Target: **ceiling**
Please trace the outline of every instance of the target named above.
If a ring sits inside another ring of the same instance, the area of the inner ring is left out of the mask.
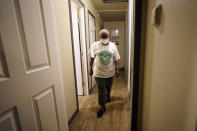
[[[115,2],[128,2],[128,0],[103,0],[105,4],[106,3],[112,2],[110,3]]]
[[[102,18],[104,22],[107,21],[124,21],[125,20],[126,12],[124,11],[102,11],[104,12],[99,12],[99,13]]]
[[[111,3],[104,3],[103,0],[92,0],[99,14],[102,18],[104,22],[107,21],[124,21],[125,19],[126,13],[128,2]]]

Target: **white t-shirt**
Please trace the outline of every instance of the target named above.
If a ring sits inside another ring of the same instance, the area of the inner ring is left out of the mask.
[[[115,44],[111,42],[110,41],[108,45],[104,45],[100,42],[102,41],[97,41],[92,44],[89,51],[89,54],[91,58],[95,58],[94,65],[95,63],[93,70],[93,75],[94,77],[103,78],[108,78],[114,76],[115,72],[115,65],[114,61],[120,59],[120,56],[117,48]]]

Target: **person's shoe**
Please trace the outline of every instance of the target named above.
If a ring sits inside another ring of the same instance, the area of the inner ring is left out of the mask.
[[[104,108],[106,107],[102,108],[99,110],[98,110],[97,114],[97,118],[101,117],[105,111],[106,109]]]

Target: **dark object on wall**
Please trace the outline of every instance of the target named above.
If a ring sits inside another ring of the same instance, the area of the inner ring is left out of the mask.
[[[119,42],[117,41],[112,41],[115,45],[119,45]]]
[[[124,66],[119,69],[120,70],[125,72],[125,67]]]
[[[104,29],[104,26],[102,25],[100,25],[100,30]]]
[[[152,26],[153,24],[156,28],[160,26],[161,12],[161,5],[160,4],[158,5],[154,8],[153,7],[152,14]]]

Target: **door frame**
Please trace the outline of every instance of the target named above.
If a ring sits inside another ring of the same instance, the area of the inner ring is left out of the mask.
[[[82,81],[82,86],[83,94],[84,96],[84,91],[83,84],[84,80],[83,75],[82,60],[82,56],[81,55],[82,51],[81,46],[82,42],[81,41],[81,31],[80,27],[79,22],[77,22],[78,32],[79,37],[78,35],[79,39],[79,49],[80,58],[79,59],[81,62],[80,66],[81,70],[81,76],[79,76],[83,78],[81,79]],[[72,6],[76,6],[77,12],[77,20],[79,20],[79,17],[78,6],[74,1],[76,0],[71,0],[71,21],[72,19]],[[73,36],[72,38],[73,42],[72,44],[74,48],[74,52],[73,53],[75,54],[75,51],[78,51],[78,50],[76,50],[74,45],[75,45]],[[75,64],[75,71],[76,69],[77,68],[78,68],[76,65],[76,61]],[[77,73],[76,76],[76,82],[80,80],[77,79]],[[72,30],[72,34],[73,32],[73,22],[72,25],[72,29],[71,27]],[[77,86],[77,93],[78,91],[78,84]],[[74,55],[75,58],[77,57]],[[78,93],[77,95],[79,95]]]
[[[71,35],[72,50],[73,60],[74,75],[75,79],[75,86],[76,98],[77,108],[75,112],[73,113],[71,117],[68,121],[68,126],[71,123],[75,116],[79,111],[79,103],[78,98],[77,85],[76,70],[75,56],[74,51],[75,51],[74,46],[73,36],[73,32],[72,27],[73,29],[72,20],[72,8],[71,10],[72,5],[71,4],[72,0],[68,0],[69,10],[70,25]],[[84,22],[85,34],[85,38],[86,44],[87,42],[86,27],[86,18],[85,7],[84,3],[80,0],[75,0],[79,2],[84,10]],[[87,69],[87,77],[88,75],[88,58],[87,54],[86,52],[86,57]],[[88,90],[89,88],[89,79],[88,81]],[[87,53],[87,44],[86,45],[86,51]],[[81,49],[81,44],[80,46],[80,51]],[[80,31],[79,34],[80,36]],[[81,61],[82,63],[82,60]]]
[[[90,35],[89,22],[90,24],[89,19],[89,15],[90,15],[94,18],[94,22],[95,28],[96,29],[96,19],[92,12],[89,10],[88,11],[88,24],[89,38],[89,49],[91,45],[90,40]],[[91,88],[90,90],[88,89],[89,90],[89,94],[90,94],[92,90],[92,85],[93,87],[92,82],[92,76],[90,76],[91,78],[91,86],[90,84]],[[96,31],[95,32],[95,42],[96,40]]]
[[[145,7],[142,7],[142,1],[144,0],[134,0],[135,6],[135,14],[134,12],[135,18],[135,26],[134,35],[135,33],[134,40],[134,66],[133,83],[133,90],[131,95],[132,99],[132,103],[131,124],[131,130],[133,131],[137,131],[141,128],[140,127],[139,125],[141,120],[142,114],[141,110],[142,108],[142,101],[139,99],[142,99],[143,96],[139,95],[140,91],[141,91],[140,82],[142,82],[140,78],[141,72],[142,71],[143,71],[141,67],[143,63],[144,59],[143,61],[141,54],[145,52],[142,49],[141,51],[142,43],[142,19],[144,16],[142,17],[142,9]],[[130,74],[131,76],[133,72],[131,70]]]

